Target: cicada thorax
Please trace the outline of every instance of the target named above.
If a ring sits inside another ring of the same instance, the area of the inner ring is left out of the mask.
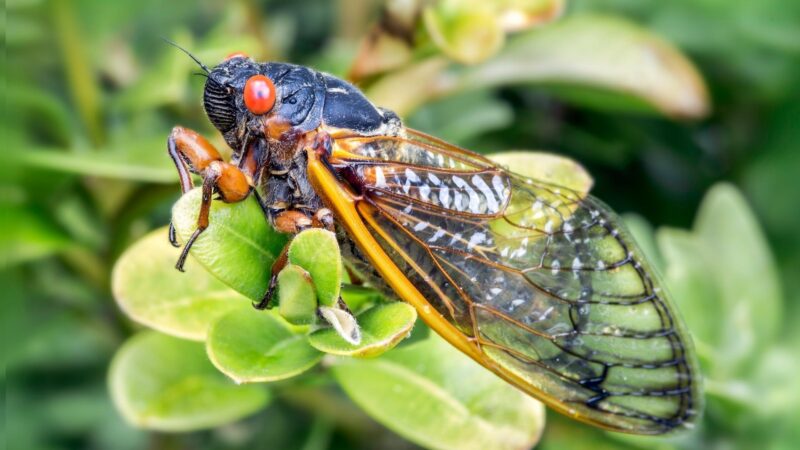
[[[295,65],[276,63],[263,64],[265,72],[274,74],[277,94],[273,113],[263,117],[250,117],[239,133],[256,136],[266,150],[261,160],[257,188],[262,193],[263,202],[270,220],[274,225],[276,214],[286,210],[296,210],[306,213],[309,217],[325,205],[309,182],[306,169],[308,147],[318,145],[322,138],[328,139],[327,146],[332,146],[332,135],[343,133],[352,136],[396,135],[402,127],[400,120],[393,112],[374,106],[353,86],[332,76]]]
[[[302,161],[298,161],[284,165],[270,165],[268,170],[270,173],[263,184],[263,196],[267,208],[269,219],[274,220],[275,214],[287,210],[300,210],[310,217],[323,206],[323,202],[310,184]]]

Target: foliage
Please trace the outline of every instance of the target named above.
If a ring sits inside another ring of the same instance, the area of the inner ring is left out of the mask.
[[[253,412],[268,401],[268,392],[256,386],[237,386],[231,383],[210,364],[202,346],[154,332],[142,332],[129,340],[119,351],[112,361],[109,378],[109,388],[118,410],[131,423],[141,427],[166,431],[183,431],[221,425]]]
[[[657,265],[693,333],[706,377],[707,409],[698,429],[668,438],[638,438],[607,433],[549,414],[539,448],[792,448],[800,437],[798,362],[800,306],[800,213],[790,192],[800,170],[798,120],[800,97],[800,7],[793,1],[732,2],[689,0],[502,1],[476,15],[467,7],[487,2],[444,1],[422,6],[416,2],[386,2],[407,35],[399,41],[372,26],[376,5],[368,1],[127,2],[19,0],[7,3],[3,68],[5,164],[0,165],[0,278],[5,289],[2,314],[7,360],[5,435],[14,448],[387,448],[410,448],[409,440],[430,448],[488,448],[483,439],[518,449],[535,443],[544,424],[543,409],[441,342],[418,322],[405,340],[414,312],[369,290],[347,286],[341,292],[362,325],[362,343],[355,347],[308,316],[318,298],[330,305],[342,275],[338,264],[320,265],[298,254],[279,292],[280,307],[263,314],[248,306],[265,292],[269,265],[282,247],[284,238],[269,229],[254,202],[212,206],[212,226],[197,243],[184,275],[172,269],[178,251],[167,244],[164,226],[178,197],[177,178],[163,147],[171,126],[179,123],[200,130],[222,149],[224,144],[205,119],[199,101],[203,83],[190,59],[158,39],[161,34],[180,43],[210,65],[237,49],[261,59],[287,60],[353,77],[377,103],[398,109],[410,125],[477,151],[541,148],[580,160],[595,180],[593,193],[627,215],[629,227]],[[190,192],[172,211],[183,238],[192,230],[198,193]],[[561,177],[586,172],[568,163]],[[359,358],[394,346],[398,347],[377,358]],[[426,8],[410,17],[402,8]]]

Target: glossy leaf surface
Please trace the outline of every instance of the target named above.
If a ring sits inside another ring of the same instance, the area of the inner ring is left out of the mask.
[[[124,344],[112,361],[109,376],[109,386],[114,403],[128,422],[138,427],[171,432],[196,430],[218,426],[242,418],[265,406],[269,399],[268,391],[259,386],[237,386],[223,375],[209,362],[202,344],[183,340],[149,331],[136,335]]]
[[[429,339],[388,353],[379,358],[366,360],[342,359],[332,368],[337,380],[351,398],[377,420],[394,431],[425,447],[439,449],[509,449],[530,448],[537,442],[544,425],[544,407],[538,402],[518,391],[492,374],[436,336]]]
[[[215,323],[210,330],[206,345],[209,357],[216,367],[238,383],[251,382],[268,382],[292,377],[309,369],[319,362],[323,355],[308,344],[304,328],[296,329],[278,316],[275,312],[259,311],[247,307],[247,309],[233,311]]]
[[[180,251],[171,246],[167,239],[167,227],[162,227],[148,234],[126,250],[115,265],[112,277],[112,289],[116,300],[121,309],[131,318],[142,324],[171,335],[188,339],[199,340],[205,339],[208,327],[217,319],[233,309],[247,306],[248,300],[208,273],[193,259],[187,260],[185,274],[173,268]]]

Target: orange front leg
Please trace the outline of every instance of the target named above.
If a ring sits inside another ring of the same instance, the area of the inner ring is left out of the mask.
[[[186,193],[194,187],[190,173],[199,174],[203,179],[202,190],[202,201],[197,223],[197,228],[185,245],[176,264],[178,270],[183,271],[183,267],[189,251],[196,239],[208,226],[209,214],[213,193],[217,192],[221,200],[228,203],[242,201],[248,196],[251,190],[251,182],[245,174],[235,166],[222,160],[221,156],[211,143],[195,131],[177,126],[172,131],[168,139],[168,152],[178,170],[182,192]],[[170,223],[169,238],[172,245],[179,247],[172,222]]]

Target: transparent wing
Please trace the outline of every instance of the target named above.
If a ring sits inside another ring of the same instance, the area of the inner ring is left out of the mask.
[[[662,433],[691,422],[700,405],[699,380],[690,340],[674,308],[617,216],[599,200],[561,187],[516,175],[480,157],[410,130],[409,136],[337,139],[334,166],[349,172],[348,178],[362,193],[356,209],[381,247],[441,315],[481,349],[482,363],[562,412],[600,426],[635,433]]]

